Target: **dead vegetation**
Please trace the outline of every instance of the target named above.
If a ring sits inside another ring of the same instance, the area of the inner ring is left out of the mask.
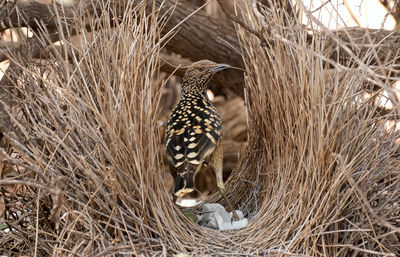
[[[247,228],[227,233],[203,228],[187,220],[170,199],[169,188],[163,183],[164,171],[159,121],[162,117],[162,92],[168,77],[159,74],[159,55],[169,37],[161,37],[161,30],[169,18],[160,19],[157,8],[150,14],[146,13],[145,5],[127,5],[117,24],[106,14],[91,18],[92,35],[87,37],[87,25],[83,20],[76,23],[76,29],[83,37],[81,48],[71,45],[69,36],[62,36],[61,51],[50,51],[49,60],[33,59],[23,54],[9,56],[12,65],[5,75],[14,86],[7,89],[17,104],[11,106],[1,98],[1,103],[17,132],[3,134],[12,146],[1,150],[3,161],[0,166],[11,171],[0,180],[1,192],[6,208],[0,236],[0,250],[7,255],[45,256],[50,255],[111,256],[124,254],[150,256],[155,255],[170,256],[181,252],[194,256],[204,255],[339,256],[398,256],[400,252],[400,163],[397,144],[398,132],[386,129],[386,122],[395,116],[398,102],[392,97],[394,108],[385,115],[377,115],[376,97],[364,98],[367,84],[392,92],[381,72],[392,62],[371,65],[367,62],[378,46],[372,45],[364,56],[355,56],[351,66],[335,63],[329,58],[336,49],[338,57],[346,44],[336,38],[337,48],[326,45],[324,38],[313,37],[312,42],[307,42],[308,34],[284,13],[258,5],[256,10],[250,1],[246,1],[242,8],[244,23],[259,34],[237,25],[236,29],[246,70],[244,98],[246,116],[235,120],[234,114],[242,100],[229,99],[216,106],[225,110],[226,138],[248,140],[241,149],[239,161],[227,183],[228,197],[252,220]],[[46,46],[44,34],[34,34]],[[208,201],[223,201],[214,194]],[[264,26],[271,26],[273,34],[266,30]],[[243,125],[247,125],[247,136],[243,132]],[[112,10],[111,3],[104,7]]]

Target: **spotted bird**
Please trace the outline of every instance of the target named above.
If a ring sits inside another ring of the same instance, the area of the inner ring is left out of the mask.
[[[196,174],[200,171],[202,165],[209,165],[215,173],[218,188],[221,193],[227,202],[231,210],[234,211],[232,205],[225,195],[225,189],[223,181],[223,152],[221,142],[222,125],[220,117],[217,111],[208,98],[206,91],[210,86],[216,74],[224,70],[231,68],[231,66],[226,64],[218,64],[207,60],[203,60],[194,63],[187,68],[183,79],[181,96],[179,102],[170,115],[166,125],[166,132],[164,142],[166,146],[166,153],[171,172],[174,178],[174,186],[173,191],[174,199],[186,195],[194,190]],[[237,219],[237,214],[233,212],[234,219]]]

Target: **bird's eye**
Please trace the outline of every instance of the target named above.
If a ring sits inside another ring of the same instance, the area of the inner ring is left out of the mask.
[[[200,71],[204,71],[204,67],[200,67],[199,70]]]

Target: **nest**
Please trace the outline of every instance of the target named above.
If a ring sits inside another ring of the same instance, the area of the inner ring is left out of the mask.
[[[253,9],[248,2],[244,7],[244,23],[261,32],[266,23],[274,25],[275,41],[265,34],[257,35],[239,25],[236,29],[241,42],[246,69],[245,108],[247,135],[236,133],[237,137],[247,141],[241,149],[237,164],[227,182],[227,196],[251,221],[245,229],[228,232],[222,232],[201,227],[188,220],[170,198],[170,189],[164,182],[165,171],[162,154],[161,135],[158,124],[162,110],[161,99],[165,83],[158,71],[158,55],[161,49],[160,29],[164,24],[157,17],[157,12],[147,16],[140,6],[129,8],[116,28],[93,31],[93,36],[83,42],[80,51],[66,43],[62,48],[73,53],[71,60],[55,55],[45,64],[38,60],[25,60],[20,72],[18,82],[12,90],[18,105],[7,112],[25,140],[15,141],[12,135],[5,135],[14,147],[2,151],[4,166],[12,170],[8,178],[1,180],[5,208],[4,219],[7,229],[0,230],[1,251],[8,255],[86,255],[97,256],[129,254],[134,255],[170,255],[182,253],[195,256],[206,255],[352,256],[395,256],[400,254],[400,181],[398,148],[394,141],[399,135],[394,131],[388,131],[385,126],[389,115],[377,117],[374,102],[362,97],[367,77],[371,81],[371,73],[359,66],[347,70],[333,69],[320,58],[331,54],[332,49],[325,46],[322,39],[306,44],[307,32],[285,28],[286,20],[282,14],[265,15],[268,9]],[[109,16],[97,18],[98,27],[107,25]],[[207,200],[225,204],[216,193]],[[84,26],[77,28],[82,34],[86,33]]]

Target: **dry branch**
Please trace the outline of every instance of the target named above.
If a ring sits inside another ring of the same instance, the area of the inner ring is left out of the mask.
[[[239,53],[233,49],[239,50],[238,40],[232,25],[221,20],[210,17],[203,11],[189,1],[168,1],[156,0],[156,7],[162,6],[160,16],[168,17],[169,21],[162,31],[162,36],[172,32],[177,32],[167,43],[167,48],[183,56],[192,60],[209,59],[218,62],[228,63],[235,66],[244,67]],[[0,20],[4,20],[3,29],[17,27],[28,27],[39,34],[44,24],[44,26],[50,34],[60,32],[55,11],[54,6],[33,1],[26,3],[25,2],[14,4],[8,3],[0,13]],[[243,95],[243,74],[236,70],[216,82],[229,88],[239,95]],[[73,24],[74,20],[73,7],[62,7],[56,6],[58,11],[62,14],[62,20],[67,21],[61,24],[67,26],[63,31],[73,34]],[[95,7],[87,0],[86,4],[87,12],[98,15],[103,11],[99,2]],[[122,1],[120,6],[116,6],[115,11],[110,9],[109,14],[113,18],[118,19],[125,8]],[[148,14],[153,11],[152,1],[150,0],[147,8]],[[6,58],[3,53],[0,57],[0,62]],[[59,40],[56,36],[52,41]],[[1,53],[6,49],[0,48]],[[37,21],[40,21],[40,26]]]
[[[165,45],[168,49],[180,54],[184,57],[192,60],[207,59],[226,63],[243,68],[243,62],[239,53],[240,49],[237,37],[231,23],[210,17],[203,11],[189,1],[168,1],[156,0],[156,6],[163,4],[161,15],[171,15],[168,22],[162,31],[162,35],[172,32],[176,32]],[[26,26],[39,33],[45,27],[52,37],[50,41],[58,41],[59,25],[56,18],[54,6],[33,1],[28,2],[17,2],[17,6],[9,1],[0,12],[0,20],[3,20],[2,29],[16,27],[22,27]],[[400,31],[394,31],[374,30],[361,28],[349,30],[338,31],[336,35],[349,45],[356,55],[362,55],[372,44],[376,44],[377,55],[372,58],[378,63],[389,59],[396,64],[400,61],[390,58],[398,53],[392,49],[399,49],[400,43]],[[217,84],[222,85],[243,97],[243,87],[244,83],[242,72],[233,70],[226,75],[218,78]],[[328,36],[325,41],[335,50],[329,58],[347,66],[351,65],[352,59],[347,52],[338,50],[339,45]],[[73,24],[75,20],[72,7],[56,8],[61,13],[64,21],[61,25],[67,26],[62,31],[74,34]],[[85,4],[88,12],[98,15],[102,12],[101,4],[93,5],[88,0]],[[124,6],[122,1],[113,11],[109,10],[109,15],[116,19],[121,15]],[[33,56],[38,56],[42,48],[36,44],[31,44]],[[0,62],[8,57],[3,52],[11,49],[0,46]],[[153,7],[150,0],[146,11],[151,12]],[[11,48],[13,52],[21,50],[19,45]],[[161,68],[168,72],[175,69],[163,66]],[[230,16],[236,22],[241,19]],[[254,33],[262,33],[248,27]],[[272,28],[263,28],[268,32]],[[308,41],[313,41],[311,36]]]

